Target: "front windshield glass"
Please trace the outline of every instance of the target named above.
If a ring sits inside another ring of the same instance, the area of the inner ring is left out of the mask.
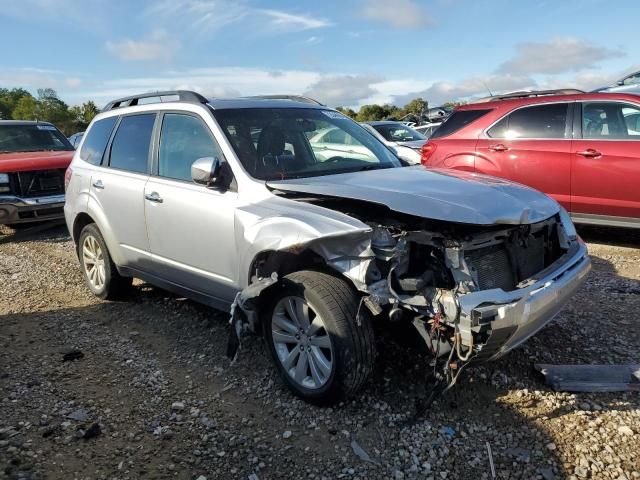
[[[395,142],[418,141],[427,139],[426,137],[417,131],[405,125],[399,123],[397,124],[387,124],[371,125],[388,141]]]
[[[310,177],[383,168],[400,167],[401,163],[384,145],[362,127],[347,117],[335,111],[315,109],[282,108],[215,110],[214,114],[244,167],[251,176],[264,180]]]
[[[22,125],[8,124],[0,125],[0,152],[20,152],[43,151],[62,151],[73,150],[73,148],[65,136],[52,125],[44,124],[26,124]]]

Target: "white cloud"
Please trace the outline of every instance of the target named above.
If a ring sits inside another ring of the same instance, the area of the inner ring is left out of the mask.
[[[106,48],[109,53],[118,58],[126,61],[155,60],[159,59],[167,61],[171,59],[180,45],[178,41],[168,35],[165,31],[159,30],[153,32],[148,38],[141,40],[135,40],[127,39],[119,41],[110,41],[106,42]]]
[[[65,79],[65,85],[69,87],[75,88],[79,86],[82,82],[82,80],[78,78],[73,77],[69,77]]]
[[[330,21],[312,16],[272,9],[263,9],[251,7],[245,0],[237,0],[233,2],[217,0],[165,0],[154,5],[147,10],[149,16],[170,22],[197,32],[210,32],[232,25],[239,25],[245,27],[252,32],[277,33],[318,29],[333,25]]]
[[[371,85],[382,81],[382,77],[369,75],[336,75],[332,76],[324,76],[316,82],[308,87],[303,94],[316,99],[332,107],[341,106],[353,106],[378,93]]]
[[[551,39],[546,42],[526,42],[516,45],[516,55],[498,68],[499,73],[522,74],[556,74],[570,72],[576,72],[587,69],[592,68],[601,61],[623,56],[623,52],[595,45],[580,39],[569,37]]]
[[[259,10],[255,10],[255,13],[264,15],[270,18],[272,26],[278,28],[284,28],[292,30],[304,30],[321,28],[330,26],[332,24],[326,20],[302,15],[296,15],[282,11],[267,9],[263,9]]]
[[[367,19],[380,22],[385,23],[395,28],[406,29],[419,29],[428,27],[433,25],[433,22],[426,12],[412,0],[364,0],[364,4],[360,15]]]

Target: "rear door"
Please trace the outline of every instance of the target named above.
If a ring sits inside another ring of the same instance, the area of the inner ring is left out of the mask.
[[[572,154],[572,213],[577,219],[593,223],[608,221],[624,220],[609,217],[630,217],[640,220],[640,105],[619,101],[585,102],[579,103],[579,116],[576,120],[577,139],[573,141]],[[632,222],[640,225],[640,221]]]
[[[205,157],[217,157],[224,162],[223,153],[205,122],[197,115],[185,112],[167,112],[162,115],[157,158],[153,168],[154,173],[149,179],[144,192],[144,206],[150,249],[153,256],[153,273],[164,280],[223,301],[231,301],[237,290],[237,261],[234,223],[237,193],[233,187],[226,190],[211,189],[193,182],[191,176],[191,166],[197,159]]]
[[[565,102],[558,102],[521,107],[511,112],[485,131],[476,144],[476,156],[475,165],[476,171],[512,180],[530,186],[551,196],[569,210],[571,199],[571,157],[572,117],[573,103]]]
[[[145,225],[143,191],[147,181],[150,156],[150,145],[157,113],[145,113],[122,116],[106,153],[103,165],[94,170],[91,177],[90,195],[98,204],[98,211],[104,216],[104,236],[109,236],[118,244],[122,259],[121,266],[142,268],[148,263],[149,247]]]

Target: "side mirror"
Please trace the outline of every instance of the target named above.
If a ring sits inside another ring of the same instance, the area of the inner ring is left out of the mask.
[[[191,167],[191,176],[193,181],[197,184],[203,185],[209,188],[215,187],[220,184],[222,179],[221,172],[221,160],[217,157],[204,157],[196,160]]]

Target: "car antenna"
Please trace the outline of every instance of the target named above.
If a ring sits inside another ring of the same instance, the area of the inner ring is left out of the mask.
[[[483,85],[484,85],[488,92],[491,97],[493,96],[493,94],[487,85],[484,81],[482,81]]]

